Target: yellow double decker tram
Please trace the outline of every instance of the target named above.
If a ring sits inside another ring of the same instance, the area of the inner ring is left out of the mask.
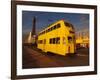
[[[65,55],[69,53],[70,54],[74,54],[75,52],[75,33],[73,25],[69,23],[64,21],[65,20],[60,20],[52,24],[40,32],[39,33],[38,35],[37,48],[40,49],[45,52],[50,52],[61,55]]]

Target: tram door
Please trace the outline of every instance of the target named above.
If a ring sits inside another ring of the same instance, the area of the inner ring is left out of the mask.
[[[68,53],[74,53],[74,44],[73,37],[72,36],[68,36]]]

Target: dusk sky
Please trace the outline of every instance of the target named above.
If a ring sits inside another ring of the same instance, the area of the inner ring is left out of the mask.
[[[78,31],[84,29],[89,29],[89,14],[85,14],[71,13],[62,13],[58,12],[60,13],[56,12],[45,12],[31,11],[22,11],[22,30],[23,34],[28,33],[32,31],[32,20],[35,16],[36,18],[36,32],[38,32],[45,28],[46,27],[50,24],[62,19],[69,22],[73,24],[75,28],[75,31]]]

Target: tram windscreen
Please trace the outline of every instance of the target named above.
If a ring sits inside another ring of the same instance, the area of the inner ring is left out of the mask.
[[[74,29],[73,25],[67,22],[64,22],[65,26],[70,27],[73,29]]]
[[[72,37],[68,37],[68,43],[72,43],[73,41]]]

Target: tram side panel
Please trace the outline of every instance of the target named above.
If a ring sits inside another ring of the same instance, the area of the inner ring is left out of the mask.
[[[45,52],[51,52],[62,55],[65,55],[69,53],[75,53],[75,41],[74,43],[75,39],[74,41],[75,33],[71,33],[69,32],[71,31],[75,32],[74,31],[71,27],[65,26],[64,22],[62,21],[59,22],[54,24],[55,25],[60,24],[60,27],[58,29],[52,30],[52,31],[39,36],[38,37],[38,48]]]

